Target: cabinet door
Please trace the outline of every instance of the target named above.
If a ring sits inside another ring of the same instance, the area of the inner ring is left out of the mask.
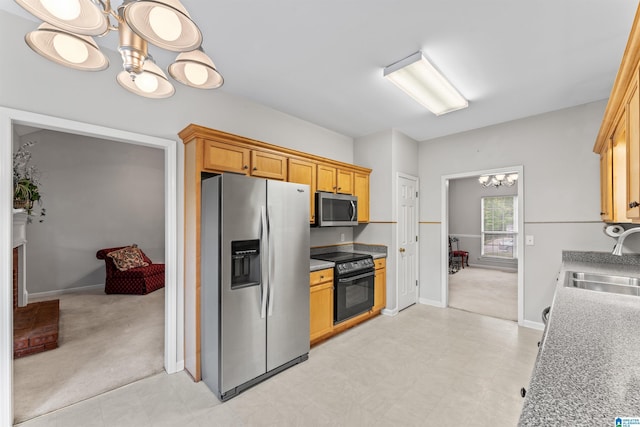
[[[312,343],[316,340],[326,335],[330,334],[333,330],[333,281],[331,281],[310,287],[310,342]]]
[[[626,202],[627,204],[626,217],[635,222],[640,221],[640,132],[640,97],[638,91],[638,80],[636,79],[632,86],[631,92],[628,98],[627,109],[627,193]]]
[[[336,188],[336,168],[322,164],[317,165],[317,191],[334,192],[335,194]]]
[[[287,159],[285,156],[268,152],[256,150],[251,150],[251,175],[253,176],[279,180],[286,180],[287,176]]]
[[[384,259],[380,260],[376,260],[376,266],[374,282],[374,305],[373,310],[375,311],[384,309],[386,306],[386,263]],[[382,267],[377,267],[382,264]]]
[[[205,141],[204,145],[203,168],[210,171],[223,172],[231,172],[247,174],[249,167],[249,150],[245,148],[217,142],[215,141]]]
[[[369,176],[370,175],[356,172],[354,175],[354,194],[358,199],[358,223],[365,223],[369,222],[369,208],[370,204],[369,197]]]
[[[347,194],[352,195],[354,191],[354,172],[346,170],[338,169],[337,172],[337,186],[336,193]]]
[[[613,196],[612,192],[613,188],[613,174],[612,167],[613,169],[612,154],[612,142],[610,138],[600,155],[600,174],[601,196],[601,210],[600,214],[603,221],[608,222],[613,220]]]
[[[288,165],[288,181],[291,182],[305,184],[309,185],[310,189],[310,223],[315,223],[315,203],[316,181],[317,168],[315,163],[300,159],[290,158]]]

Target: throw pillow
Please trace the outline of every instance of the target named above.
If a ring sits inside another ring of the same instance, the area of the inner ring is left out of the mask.
[[[144,267],[150,265],[146,262],[145,262],[140,249],[135,244],[109,253],[107,254],[113,261],[118,270],[123,271],[138,267]]]

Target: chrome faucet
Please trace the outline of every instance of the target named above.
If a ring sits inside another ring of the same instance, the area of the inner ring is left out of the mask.
[[[615,235],[609,234],[611,237],[617,237],[617,241],[611,255],[622,256],[623,243],[627,236],[636,233],[640,233],[640,227],[633,227],[635,228],[630,228],[621,233],[615,233]]]

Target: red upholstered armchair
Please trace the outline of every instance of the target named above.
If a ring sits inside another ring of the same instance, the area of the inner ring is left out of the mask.
[[[105,294],[134,294],[143,295],[164,287],[165,283],[165,264],[153,264],[151,260],[140,250],[141,254],[148,266],[132,268],[121,272],[114,263],[113,259],[107,256],[108,253],[124,248],[125,247],[113,247],[99,250],[96,254],[97,259],[104,260],[106,268]]]

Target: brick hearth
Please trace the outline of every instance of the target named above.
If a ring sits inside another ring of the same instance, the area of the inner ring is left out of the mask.
[[[57,344],[59,328],[59,300],[55,300],[33,303],[29,304],[24,307],[18,307],[18,251],[16,247],[13,251],[13,302],[14,326],[13,341],[14,358],[17,358],[57,348]]]

